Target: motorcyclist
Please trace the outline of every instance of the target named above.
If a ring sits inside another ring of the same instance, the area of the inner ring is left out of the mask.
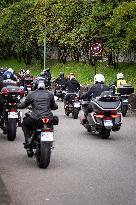
[[[101,74],[96,74],[94,77],[94,83],[88,91],[79,98],[84,99],[85,99],[93,97],[94,98],[101,95],[102,92],[105,91],[109,90],[109,87],[104,84],[105,80],[104,76]]]
[[[63,72],[60,72],[58,78],[54,80],[55,83],[59,85],[65,85],[66,81],[66,77],[65,79],[64,74]]]
[[[50,72],[50,68],[46,68],[48,69],[44,69],[42,72],[42,77],[46,78],[45,79],[46,87],[50,87],[51,85],[51,79],[52,77]]]
[[[70,98],[72,92],[73,93],[78,93],[80,89],[80,84],[76,79],[74,74],[71,74],[69,78],[71,78],[66,82],[65,86],[63,86],[62,90],[65,90],[67,87],[68,91],[65,97],[64,98],[64,104],[65,106],[68,102]]]
[[[115,93],[118,94],[119,94],[118,91],[118,87],[119,89],[121,85],[122,86],[128,83],[126,81],[124,78],[124,77],[123,73],[117,73],[117,79],[113,84],[115,87]]]
[[[94,77],[94,83],[89,90],[85,93],[81,95],[80,99],[86,99],[90,100],[92,97],[95,98],[99,96],[100,96],[103,91],[108,91],[109,89],[109,87],[104,84],[105,80],[104,76],[101,74],[96,74]],[[86,117],[82,120],[85,122],[86,122],[86,119],[89,112],[92,112],[92,108],[90,102],[87,107],[84,108],[84,117]]]
[[[4,80],[10,79],[16,81],[17,79],[17,78],[14,73],[14,70],[11,68],[8,69],[8,70],[4,72],[3,77]]]
[[[29,145],[29,140],[31,131],[37,127],[38,120],[43,117],[48,116],[52,118],[53,116],[51,110],[55,110],[58,109],[58,105],[55,103],[54,99],[54,95],[49,91],[45,89],[45,85],[42,80],[41,83],[39,80],[38,87],[35,91],[30,92],[27,96],[24,102],[17,104],[17,108],[22,109],[28,107],[30,104],[32,107],[32,111],[31,116],[24,118],[22,124],[22,129],[24,133],[25,139],[24,148],[27,148]]]
[[[62,72],[60,72],[58,78],[53,81],[56,83],[56,87],[54,93],[56,96],[56,90],[60,88],[65,85],[66,81],[67,81],[65,77],[64,78],[64,73]]]

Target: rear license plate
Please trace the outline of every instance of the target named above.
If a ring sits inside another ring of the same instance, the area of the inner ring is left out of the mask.
[[[80,106],[80,103],[76,102],[78,103],[74,103],[74,107],[77,108],[81,107]]]
[[[18,118],[18,112],[8,112],[8,118]]]
[[[31,87],[26,88],[29,90],[27,91],[31,91]]]
[[[113,125],[112,121],[110,120],[104,120],[104,126],[107,127],[112,127]]]
[[[128,103],[128,99],[126,99],[122,101],[125,103]]]
[[[53,132],[41,132],[41,141],[54,141],[54,136]]]

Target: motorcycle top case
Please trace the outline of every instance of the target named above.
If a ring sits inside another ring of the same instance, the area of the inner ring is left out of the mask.
[[[133,93],[134,91],[134,87],[130,86],[132,85],[126,84],[124,85],[123,85],[118,88],[117,89],[117,93],[119,93],[121,95],[129,95]]]
[[[93,99],[91,102],[91,104],[93,111],[97,113],[102,111],[104,110],[106,112],[114,111],[116,112],[120,110],[121,108],[121,104],[120,100],[113,100],[112,97],[110,101],[110,97],[107,101],[103,98],[99,98],[97,99]]]

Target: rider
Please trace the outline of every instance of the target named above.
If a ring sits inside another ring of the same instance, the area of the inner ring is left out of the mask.
[[[55,89],[54,94],[56,94],[56,90],[65,85],[66,81],[67,81],[65,77],[64,78],[64,73],[62,72],[61,71],[57,79],[53,81],[57,84],[57,87]]]
[[[108,91],[109,89],[109,87],[104,84],[105,79],[103,75],[101,74],[96,74],[94,77],[94,83],[91,87],[85,94],[81,95],[80,99],[86,99],[90,100],[92,97],[95,98],[99,96],[100,96],[103,91]],[[89,112],[92,112],[92,108],[90,103],[85,109],[84,112],[85,119],[82,120],[85,120],[84,123],[85,121],[86,123],[86,118]]]
[[[126,81],[124,78],[124,77],[123,73],[118,73],[117,76],[117,80],[112,84],[115,85],[115,92],[117,95],[118,91],[118,87],[119,89],[121,85],[122,86],[128,83]]]
[[[58,109],[58,105],[55,103],[54,99],[54,95],[49,91],[45,89],[45,85],[43,81],[39,81],[38,84],[38,88],[34,91],[28,94],[24,102],[17,104],[17,108],[22,109],[28,107],[30,104],[32,107],[32,111],[31,116],[24,118],[22,124],[22,129],[24,133],[25,139],[24,148],[27,148],[29,144],[30,132],[37,127],[37,123],[39,119],[46,116],[53,117],[51,110],[55,110]]]
[[[65,85],[66,81],[66,77],[65,79],[64,74],[63,72],[60,72],[58,77],[54,82],[59,85]]]
[[[93,96],[94,98],[101,95],[102,92],[105,91],[109,90],[109,87],[104,84],[105,79],[103,75],[101,74],[96,74],[94,77],[94,85],[92,85],[90,89],[87,91],[89,92],[87,92],[80,97],[81,99],[85,99],[89,98]]]
[[[65,86],[63,86],[62,90],[66,90],[64,89],[68,88],[68,92],[64,98],[64,105],[68,103],[66,102],[68,102],[71,95],[71,93],[78,93],[80,89],[80,85],[78,81],[76,79],[74,74],[73,73],[69,76],[69,80],[66,82]]]
[[[4,72],[3,77],[4,81],[5,80],[9,79],[15,81],[17,80],[17,78],[14,74],[14,70],[11,68],[8,69],[8,70]]]

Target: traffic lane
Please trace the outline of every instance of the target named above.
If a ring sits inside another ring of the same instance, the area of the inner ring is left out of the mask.
[[[96,135],[89,134],[80,124],[79,120],[75,120],[64,115],[63,107],[62,103],[59,103],[59,111],[55,112],[60,116],[60,122],[59,126],[55,126],[55,148],[52,153],[51,162],[48,169],[44,170],[39,169],[36,164],[34,159],[29,159],[26,157],[25,150],[22,148],[23,136],[21,129],[18,130],[17,139],[15,142],[7,142],[2,134],[0,138],[0,152],[5,153],[4,155],[0,154],[1,163],[3,171],[2,175],[12,197],[14,204],[51,204],[53,205],[64,204],[68,205],[72,203],[80,205],[89,204],[102,204],[106,205],[113,204],[135,204],[135,187],[136,183],[135,178],[135,149],[135,139],[134,137],[135,131],[129,128],[136,125],[133,118],[125,118],[124,123],[121,130],[116,133],[112,133],[110,140],[102,140]],[[128,130],[131,133],[128,135]]]

